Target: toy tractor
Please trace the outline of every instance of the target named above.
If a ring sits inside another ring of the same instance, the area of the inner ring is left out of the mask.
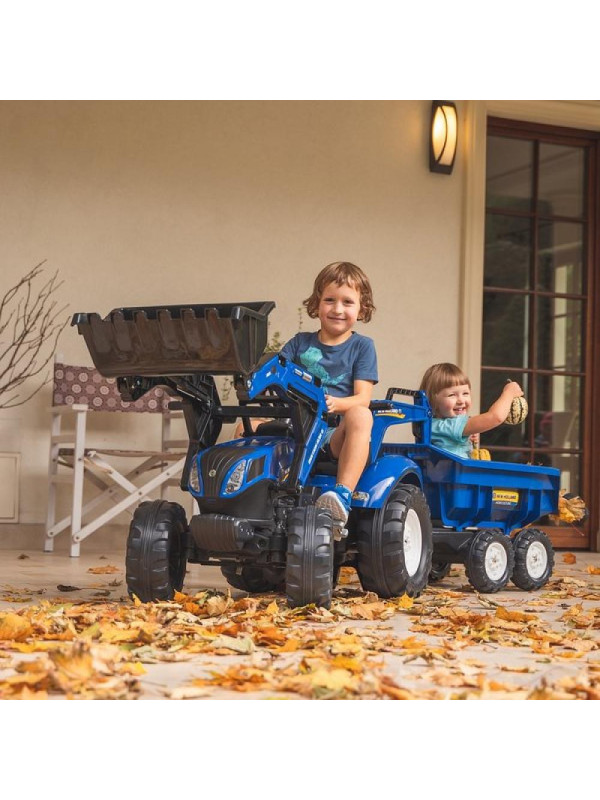
[[[72,322],[84,337],[96,367],[105,377],[116,377],[123,399],[136,400],[155,385],[165,386],[184,415],[190,442],[180,487],[195,497],[199,511],[188,521],[181,505],[163,500],[143,502],[134,513],[127,542],[126,569],[128,592],[144,602],[168,599],[183,586],[187,562],[218,566],[231,586],[249,592],[284,591],[291,606],[314,604],[329,607],[341,565],[355,566],[363,588],[385,598],[402,595],[416,596],[426,587],[435,551],[434,569],[444,571],[452,561],[465,561],[470,582],[481,591],[498,591],[512,578],[525,589],[545,584],[552,570],[552,550],[544,536],[523,532],[513,546],[507,533],[557,508],[559,473],[554,469],[458,459],[430,445],[431,411],[423,392],[389,389],[386,399],[371,402],[374,419],[368,462],[353,495],[348,524],[338,541],[334,537],[331,515],[314,504],[318,496],[335,485],[336,464],[324,458],[321,446],[330,423],[321,382],[302,367],[274,354],[264,363],[268,315],[276,304],[267,302],[114,309],[103,319],[96,313],[75,314]],[[384,437],[390,425],[411,423],[417,435],[415,444],[385,444]],[[232,376],[238,404],[222,405],[215,381],[218,375]],[[223,424],[242,418],[245,436],[217,444]],[[412,396],[412,404],[393,400],[396,393]],[[269,418],[252,431],[251,419]]]

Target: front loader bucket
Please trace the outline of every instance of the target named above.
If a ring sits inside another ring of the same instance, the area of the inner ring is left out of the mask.
[[[141,376],[169,376],[208,373],[215,375],[254,372],[267,344],[267,317],[276,304],[271,301],[260,302],[123,308],[113,310],[103,319],[96,313],[76,313],[71,322],[84,338],[96,368],[104,377]]]

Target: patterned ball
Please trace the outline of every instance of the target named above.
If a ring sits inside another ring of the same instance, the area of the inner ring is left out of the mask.
[[[522,423],[526,418],[528,414],[528,404],[525,398],[523,396],[514,398],[511,404],[510,410],[504,423],[511,425],[517,425]]]

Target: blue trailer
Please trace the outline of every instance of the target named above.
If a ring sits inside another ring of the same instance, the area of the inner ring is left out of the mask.
[[[522,589],[536,589],[548,582],[554,562],[551,544],[543,531],[526,526],[558,508],[560,471],[527,465],[462,459],[431,445],[431,409],[423,392],[391,388],[384,399],[371,403],[374,421],[368,462],[354,491],[347,527],[336,539],[330,514],[314,505],[318,495],[335,484],[336,464],[325,459],[321,446],[331,421],[319,379],[278,355],[265,357],[268,317],[274,302],[117,308],[102,319],[97,313],[77,313],[71,322],[84,337],[97,369],[107,377],[116,377],[123,399],[136,400],[156,384],[164,386],[185,416],[190,443],[180,487],[194,496],[200,511],[188,521],[181,505],[162,500],[141,503],[134,515],[127,542],[126,571],[128,591],[144,602],[169,598],[182,587],[187,562],[219,566],[230,585],[251,592],[284,591],[292,607],[313,603],[328,607],[341,565],[355,566],[363,588],[384,597],[419,594],[429,581],[443,577],[452,562],[465,562],[468,579],[479,592],[497,592],[511,580]],[[238,403],[222,405],[215,380],[216,375],[232,375]],[[242,418],[245,436],[217,444],[223,424]],[[389,429],[396,425],[411,424],[411,443],[385,442]],[[252,431],[251,419],[269,418]],[[396,395],[407,395],[412,402],[397,401]]]

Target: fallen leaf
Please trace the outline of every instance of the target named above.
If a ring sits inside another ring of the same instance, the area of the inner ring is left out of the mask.
[[[592,565],[588,565],[586,569],[586,570],[589,574],[596,575],[600,575],[600,567],[599,567]]]
[[[87,571],[94,574],[110,574],[121,571],[115,566],[107,565],[106,566],[94,567],[90,567]]]
[[[568,564],[572,564],[576,563],[576,557],[573,553],[569,552],[565,553],[564,552],[562,559],[564,563]]]
[[[61,592],[67,592],[80,591],[81,589],[80,587],[68,585],[59,584],[58,586],[57,584],[57,590]]]
[[[29,621],[21,616],[11,612],[0,613],[0,640],[18,641],[22,641],[32,634],[33,629]]]

